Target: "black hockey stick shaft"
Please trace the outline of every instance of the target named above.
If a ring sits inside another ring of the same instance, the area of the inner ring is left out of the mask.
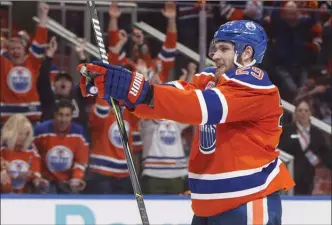
[[[115,114],[119,129],[122,140],[124,150],[133,189],[136,199],[138,205],[139,211],[143,225],[149,225],[149,222],[144,202],[143,197],[139,183],[139,182],[132,158],[127,134],[119,105],[113,100],[115,99],[110,98],[110,103],[112,106]],[[105,64],[109,64],[108,59],[103,40],[102,33],[94,1],[87,1],[88,6],[91,18],[96,40],[99,50],[101,59]]]

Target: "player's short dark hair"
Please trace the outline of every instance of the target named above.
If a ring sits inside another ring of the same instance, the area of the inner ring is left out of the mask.
[[[71,101],[72,100],[66,99],[61,99],[56,101],[55,113],[59,111],[60,109],[65,108],[70,108],[72,112],[73,112],[75,108],[74,107]]]

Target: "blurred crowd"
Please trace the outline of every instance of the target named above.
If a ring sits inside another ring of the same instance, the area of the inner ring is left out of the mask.
[[[39,3],[39,21],[34,34],[18,29],[13,31],[12,37],[1,36],[0,74],[1,78],[1,193],[39,193],[124,194],[133,193],[119,129],[113,111],[109,102],[91,97],[83,98],[78,85],[74,81],[77,75],[59,69],[56,58],[59,38],[49,34],[46,24],[50,9],[49,4]],[[297,184],[294,191],[296,195],[331,194],[331,170],[332,166],[331,139],[310,123],[310,116],[314,116],[331,126],[332,66],[332,1],[296,1],[273,1],[265,2],[254,0],[244,2],[207,2],[205,6],[207,17],[207,51],[215,30],[224,22],[243,19],[252,20],[263,25],[269,35],[269,46],[263,62],[260,67],[267,71],[273,83],[279,87],[281,98],[295,105],[295,114],[285,118],[283,131],[278,148],[294,157],[294,177]],[[198,65],[177,53],[177,41],[198,52],[199,32],[199,13],[203,3],[192,1],[185,4],[170,2],[156,4],[142,3],[138,7],[151,7],[160,9],[159,15],[147,14],[140,19],[152,25],[167,35],[163,45],[150,42],[145,33],[136,27],[125,29],[121,25],[122,13],[116,2],[111,3],[108,10],[107,44],[109,62],[143,74],[151,84],[158,84],[177,79],[191,81],[198,70]],[[182,194],[187,192],[187,173],[188,157],[195,127],[166,120],[153,120],[139,119],[124,108],[121,108],[136,171],[144,194]],[[73,46],[81,63],[87,62],[86,44],[83,40],[79,46]]]

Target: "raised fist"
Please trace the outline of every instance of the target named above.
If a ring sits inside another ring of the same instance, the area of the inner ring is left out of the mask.
[[[121,13],[120,9],[119,9],[117,4],[116,1],[112,1],[112,2],[109,8],[108,13],[109,11],[109,16],[112,18],[116,18],[120,17]]]

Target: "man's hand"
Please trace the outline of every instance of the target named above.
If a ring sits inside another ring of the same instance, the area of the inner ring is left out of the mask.
[[[84,76],[94,76],[94,84],[98,90],[98,97],[108,100],[111,97],[120,101],[124,101],[126,105],[132,108],[139,104],[149,104],[152,97],[152,89],[148,82],[147,82],[142,74],[136,72],[132,72],[122,67],[118,66],[114,66],[105,64],[101,62],[94,62],[91,64],[80,64],[77,69],[83,75],[80,80],[80,86],[83,96],[87,96],[89,94],[89,84],[87,84],[87,78]]]
[[[6,185],[12,184],[11,183],[11,179],[6,170],[2,170],[4,171],[1,171],[0,178],[1,184]]]
[[[120,9],[119,9],[116,1],[112,1],[111,6],[110,4],[108,12],[110,17],[111,18],[118,19],[116,18],[120,17],[121,13]]]
[[[171,19],[175,19],[176,17],[176,6],[175,2],[167,2],[166,4],[165,2],[164,10],[163,8],[162,13],[166,18]]]
[[[49,5],[48,5],[45,3],[41,2],[39,5],[39,20],[40,18],[39,26],[44,27],[46,27],[46,23],[49,11]]]
[[[58,47],[57,40],[56,42],[56,38],[57,37],[53,36],[50,41],[47,48],[46,53],[47,56],[51,58],[53,58],[54,54],[56,51]]]
[[[45,179],[41,178],[35,178],[33,181],[33,183],[36,189],[41,193],[47,193],[50,185],[49,181]]]
[[[86,41],[85,39],[81,39],[78,41],[82,42],[80,44],[75,46],[75,50],[80,60],[86,60],[85,52],[86,48]]]
[[[69,181],[69,185],[71,189],[71,190],[73,193],[77,193],[83,190],[85,190],[83,189],[87,186],[86,185],[85,181],[81,180],[82,179],[73,178]]]
[[[1,171],[6,170],[7,170],[8,164],[8,162],[1,157],[0,156],[1,170]]]

